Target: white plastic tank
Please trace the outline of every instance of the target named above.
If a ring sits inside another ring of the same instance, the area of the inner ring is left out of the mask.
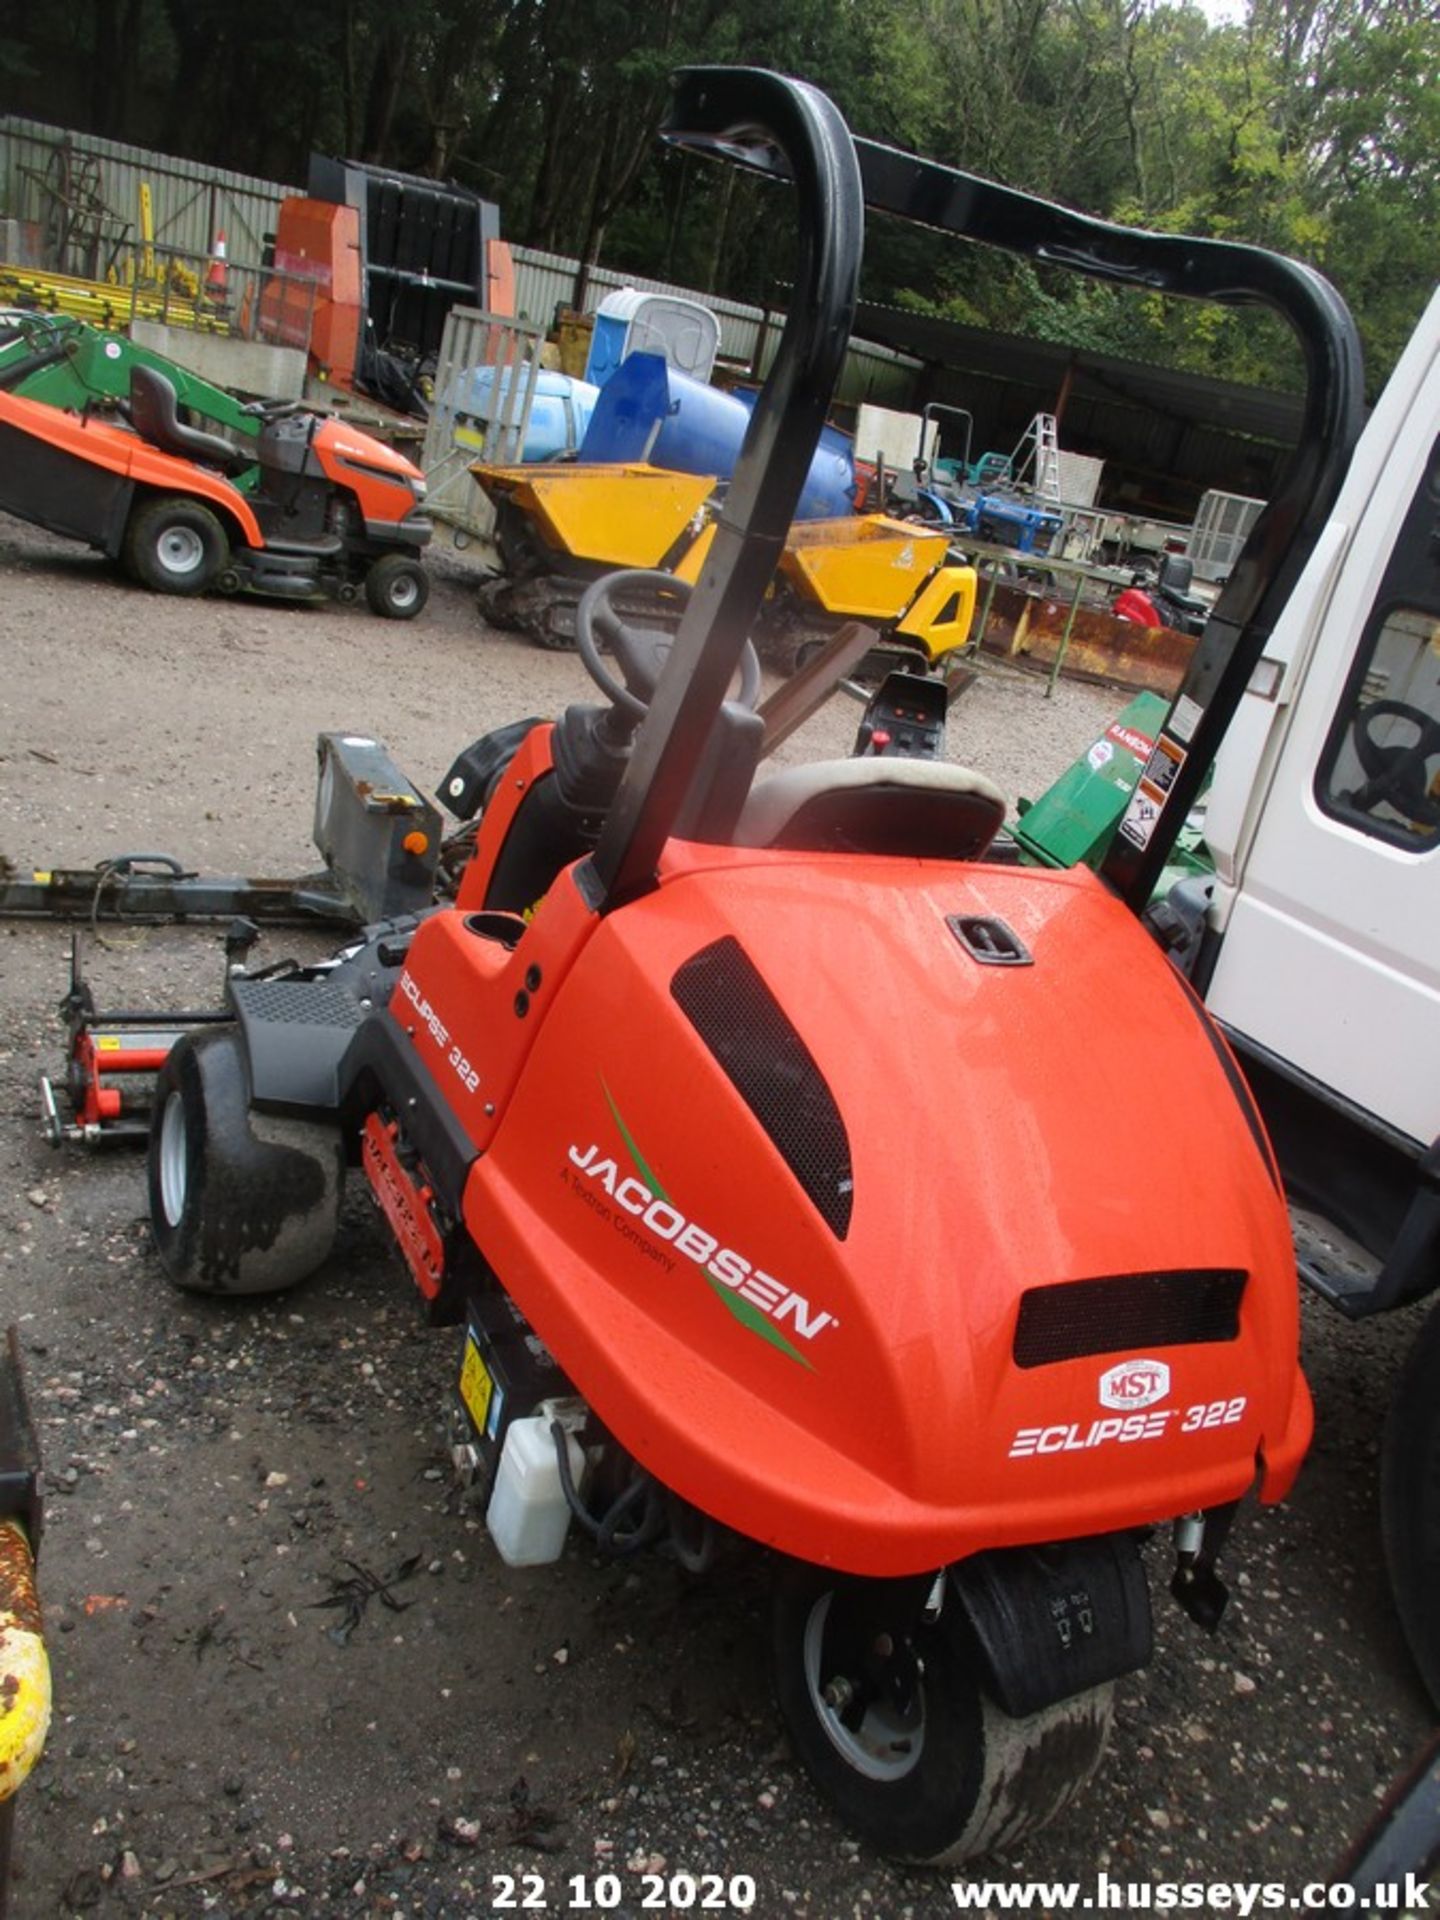
[[[599,388],[631,352],[659,354],[669,366],[702,383],[710,381],[721,341],[718,317],[702,304],[679,296],[624,288],[606,296],[597,310],[584,379]]]
[[[486,1527],[501,1557],[512,1567],[551,1564],[560,1557],[572,1515],[561,1480],[552,1425],[558,1419],[565,1429],[567,1455],[572,1481],[577,1491],[582,1485],[586,1457],[572,1429],[584,1421],[584,1407],[579,1401],[544,1401],[535,1415],[512,1421],[507,1430],[495,1483],[486,1514]]]

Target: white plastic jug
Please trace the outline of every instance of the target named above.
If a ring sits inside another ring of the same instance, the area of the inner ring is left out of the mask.
[[[514,1420],[507,1429],[494,1488],[486,1514],[486,1527],[506,1564],[517,1567],[551,1564],[560,1557],[572,1515],[560,1478],[552,1425],[557,1418],[565,1426],[567,1455],[574,1487],[581,1488],[586,1459],[572,1428],[583,1421],[584,1408],[574,1401],[545,1401],[533,1416]]]

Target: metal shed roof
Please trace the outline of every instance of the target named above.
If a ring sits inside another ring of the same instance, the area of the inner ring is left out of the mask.
[[[1225,381],[1022,336],[993,332],[901,309],[861,301],[854,328],[859,337],[881,343],[958,374],[1032,388],[1052,396],[1051,412],[1062,393],[1112,401],[1199,426],[1260,437],[1290,446],[1298,439],[1301,415],[1300,396]]]

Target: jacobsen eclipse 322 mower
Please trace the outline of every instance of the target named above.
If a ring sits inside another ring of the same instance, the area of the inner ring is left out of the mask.
[[[180,1041],[159,1078],[149,1166],[153,1233],[170,1279],[201,1293],[259,1293],[296,1283],[327,1257],[345,1165],[359,1163],[434,1318],[465,1323],[466,1458],[496,1481],[486,1517],[499,1549],[518,1564],[560,1551],[553,1502],[612,1554],[659,1543],[698,1567],[726,1529],[773,1550],[775,1684],[797,1751],[846,1821],[882,1849],[915,1860],[951,1859],[1009,1844],[1065,1804],[1101,1756],[1115,1681],[1148,1660],[1152,1626],[1140,1541],[1173,1522],[1176,1596],[1203,1623],[1224,1604],[1213,1560],[1242,1497],[1283,1497],[1308,1445],[1312,1410],[1298,1362],[1296,1277],[1285,1205],[1267,1140],[1225,1043],[1139,916],[1208,757],[1331,499],[1354,434],[1359,359],[1344,308],[1308,269],[1236,246],[1121,231],[852,137],[828,100],[804,84],[739,69],[680,75],[667,137],[793,181],[801,240],[789,321],[703,570],[670,648],[627,626],[598,581],[577,616],[583,656],[606,699],[495,735],[463,753],[441,791],[462,817],[484,809],[456,902],[362,935],[325,968],[231,985],[234,1021]],[[751,631],[819,432],[851,326],[866,201],[900,216],[1145,289],[1274,306],[1303,334],[1311,374],[1304,441],[1287,483],[1232,578],[1159,743],[1169,767],[1151,814],[1127,820],[1105,875],[1020,867],[1002,839],[1003,797],[981,776],[944,764],[873,756],[755,778],[762,738]]]
[[[362,588],[374,612],[402,620],[418,614],[428,598],[428,581],[419,557],[432,532],[422,511],[426,482],[412,462],[364,432],[291,403],[256,403],[259,436],[242,444],[187,423],[173,382],[161,368],[137,360],[129,372],[128,422],[106,419],[88,408],[78,414],[6,389],[37,369],[31,354],[0,374],[0,509],[103,551],[149,588],[172,594],[249,591],[295,599],[352,598]],[[259,476],[242,491],[234,479],[256,468]]]

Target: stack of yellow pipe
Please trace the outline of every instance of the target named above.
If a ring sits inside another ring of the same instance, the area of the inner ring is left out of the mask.
[[[129,288],[11,265],[0,265],[0,304],[68,314],[107,330],[125,330],[134,316],[201,331],[229,333],[227,320],[194,300],[165,294],[162,289]]]

